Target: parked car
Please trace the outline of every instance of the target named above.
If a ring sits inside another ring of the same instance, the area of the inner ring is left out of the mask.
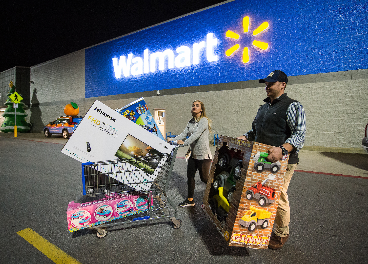
[[[368,154],[368,134],[367,136],[368,132],[368,123],[365,128],[365,133],[364,137],[362,141],[362,146]]]
[[[58,134],[63,136],[63,138],[68,139],[73,133],[82,119],[82,117],[81,117],[62,116],[46,125],[44,128],[44,133],[45,137],[51,137],[52,134]]]

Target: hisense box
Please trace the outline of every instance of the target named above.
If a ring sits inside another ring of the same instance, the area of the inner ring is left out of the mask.
[[[287,167],[288,157],[286,156],[280,161],[273,163],[267,161],[268,151],[271,146],[255,142],[249,142],[230,137],[220,136],[210,173],[209,178],[204,196],[203,208],[230,246],[234,246],[254,248],[267,248],[268,246],[273,226],[284,175]]]
[[[97,164],[96,168],[99,172],[108,174],[112,178],[135,189],[137,191],[148,191],[156,177],[157,177],[174,147],[151,131],[145,126],[133,122],[122,114],[112,109],[96,99],[80,123],[71,137],[65,145],[61,152],[78,161],[85,163],[91,162]],[[143,117],[143,111],[146,115],[148,108],[138,105],[141,109],[139,118]]]

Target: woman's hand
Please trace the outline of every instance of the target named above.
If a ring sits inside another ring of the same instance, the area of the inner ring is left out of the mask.
[[[236,139],[245,140],[243,141],[248,141],[248,140],[244,135],[239,137]]]
[[[177,144],[179,145],[183,145],[184,143],[185,142],[181,140],[177,140]]]

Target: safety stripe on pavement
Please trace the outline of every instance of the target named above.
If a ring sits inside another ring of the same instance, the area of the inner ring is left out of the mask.
[[[54,262],[58,264],[67,263],[73,263],[78,264],[79,262],[75,259],[71,257],[54,245],[49,242],[30,228],[27,228],[16,233],[23,238],[41,252]]]
[[[368,179],[368,177],[360,176],[349,175],[339,174],[330,173],[322,172],[309,171],[301,170],[295,170],[295,172],[301,172],[313,174],[320,174],[334,176],[346,177],[355,178]]]

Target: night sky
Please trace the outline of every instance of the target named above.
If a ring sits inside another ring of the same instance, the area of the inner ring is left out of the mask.
[[[115,0],[108,1],[100,0],[80,1],[76,0],[72,1],[63,0],[53,1],[37,0],[39,1],[9,0],[0,2],[1,17],[0,30],[1,35],[0,72],[4,71],[16,66],[23,66],[30,67],[56,58],[124,35],[204,8],[228,1],[212,0]]]

